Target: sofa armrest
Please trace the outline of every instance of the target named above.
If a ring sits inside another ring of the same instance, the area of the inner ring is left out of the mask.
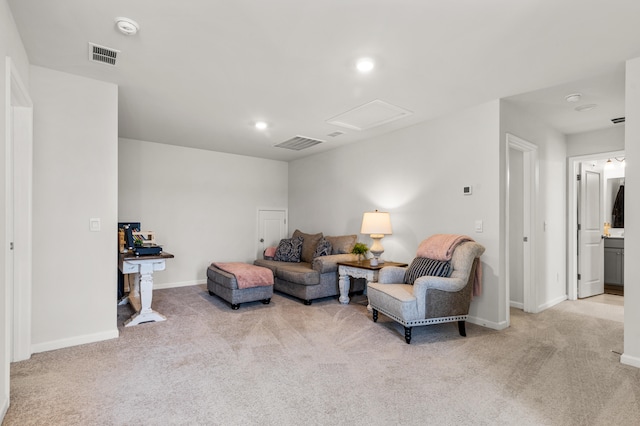
[[[396,284],[400,284],[404,283],[404,277],[406,269],[405,267],[390,266],[388,267],[384,267],[379,271],[378,282],[385,284],[390,284],[394,283]]]
[[[338,254],[334,255],[320,256],[313,259],[312,268],[319,273],[336,272],[338,269],[337,263],[342,262],[355,261],[357,257],[353,254]]]

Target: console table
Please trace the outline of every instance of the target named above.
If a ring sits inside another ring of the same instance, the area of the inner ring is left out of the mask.
[[[155,311],[151,307],[153,292],[153,272],[165,270],[166,264],[166,259],[175,258],[171,253],[163,252],[157,255],[139,256],[129,253],[119,255],[119,269],[124,274],[128,274],[133,273],[137,274],[133,287],[126,298],[120,304],[128,303],[133,307],[136,312],[123,324],[127,327],[147,322],[160,321],[166,320],[166,317]]]
[[[365,278],[368,286],[368,283],[378,281],[379,270],[386,266],[406,267],[409,264],[403,263],[386,261],[375,266],[370,265],[370,259],[360,261],[338,262],[339,282],[340,293],[339,302],[347,305],[349,302],[350,277],[357,278]]]

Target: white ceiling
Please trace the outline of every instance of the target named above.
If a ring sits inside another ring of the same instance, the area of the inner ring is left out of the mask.
[[[119,84],[119,137],[129,138],[281,160],[289,160],[359,141],[466,107],[504,97],[548,121],[564,132],[573,133],[609,126],[611,118],[624,115],[624,60],[640,56],[640,0],[455,0],[325,0],[321,1],[295,0],[135,0],[8,0],[32,64]],[[395,121],[363,131],[328,124],[327,120],[377,99],[414,113]],[[88,42],[121,50],[116,67],[88,61]],[[327,141],[303,151],[292,151],[272,146],[298,135]],[[115,29],[114,17],[125,16],[139,22],[141,29],[137,36],[124,36]],[[598,103],[599,108],[578,114],[564,100],[565,94],[583,92],[583,103]],[[366,76],[355,72],[355,60],[363,55],[374,58],[378,66]],[[251,126],[257,120],[266,120],[271,127],[261,133]],[[336,137],[327,136],[337,130],[345,133]]]

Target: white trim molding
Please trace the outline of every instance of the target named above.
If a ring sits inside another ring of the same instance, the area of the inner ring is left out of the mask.
[[[92,334],[76,336],[68,338],[36,344],[32,346],[33,353],[37,353],[60,349],[80,345],[118,338],[119,336],[119,332],[117,328],[116,329]]]

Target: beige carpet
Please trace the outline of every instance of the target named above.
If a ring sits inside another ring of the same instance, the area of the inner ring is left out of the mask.
[[[32,355],[30,360],[11,365],[11,405],[3,425],[477,425],[637,425],[640,418],[640,370],[619,364],[623,333],[621,298],[609,295],[562,304],[535,316],[512,310],[512,326],[503,332],[467,324],[467,338],[459,337],[455,323],[415,328],[411,346],[404,343],[402,328],[382,315],[375,325],[361,295],[345,307],[332,298],[316,301],[310,306],[277,294],[270,305],[248,304],[233,312],[223,301],[209,296],[204,285],[155,291],[153,306],[169,320],[122,329],[119,339]],[[129,307],[120,307],[119,324],[130,315]]]

